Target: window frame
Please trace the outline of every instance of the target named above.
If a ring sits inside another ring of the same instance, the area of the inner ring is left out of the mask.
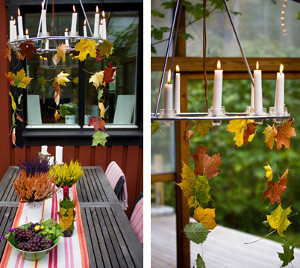
[[[143,0],[104,0],[100,2],[93,0],[83,0],[83,2],[86,12],[93,11],[98,3],[104,11],[137,11],[139,20],[138,31],[137,66],[136,81],[135,125],[107,125],[106,132],[109,136],[106,145],[142,145],[143,141],[143,54]],[[31,146],[39,146],[44,144],[53,145],[62,145],[83,146],[92,144],[92,136],[95,132],[93,128],[84,126],[85,102],[85,97],[86,91],[84,84],[83,72],[79,72],[79,93],[78,98],[80,99],[79,106],[79,120],[78,125],[74,126],[26,126],[27,112],[27,91],[23,90],[22,112],[18,112],[25,122],[20,122],[16,119],[16,147]],[[6,0],[8,19],[12,16],[17,17],[17,9],[20,8],[23,14],[30,13],[40,13],[40,0]],[[72,0],[65,0],[55,3],[55,13],[64,12],[67,5],[67,10],[72,10],[72,5],[77,3]],[[12,59],[12,61],[9,65],[11,71],[16,64],[16,59]],[[83,15],[79,13],[79,23],[83,24]],[[17,90],[16,88],[10,87],[12,94],[15,95]],[[84,62],[79,62],[79,69],[84,69]],[[20,68],[25,67],[27,63],[24,61]],[[48,8],[51,8],[51,3],[48,3]],[[78,31],[82,31],[81,26]],[[18,69],[13,70],[18,71]]]

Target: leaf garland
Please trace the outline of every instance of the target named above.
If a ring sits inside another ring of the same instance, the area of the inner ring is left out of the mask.
[[[271,215],[267,215],[267,220],[271,228],[275,229],[278,233],[280,236],[284,236],[283,233],[288,227],[291,223],[287,218],[290,213],[292,212],[291,207],[291,206],[283,210],[280,203],[277,208],[273,211],[272,210]]]
[[[80,40],[75,46],[75,51],[79,51],[79,54],[76,58],[78,57],[80,61],[84,61],[86,58],[88,54],[89,54],[91,58],[95,58],[96,56],[96,49],[97,43],[93,40],[84,39],[80,39]]]
[[[30,83],[33,78],[28,77],[25,72],[23,68],[15,74],[11,72],[5,73],[6,76],[10,83],[10,85],[15,86],[17,87],[26,89],[27,85]]]
[[[34,42],[30,40],[26,40],[28,41],[22,42],[19,46],[19,51],[22,56],[27,58],[28,60],[32,60],[33,56],[33,52],[34,54],[36,51],[36,47],[34,46]]]

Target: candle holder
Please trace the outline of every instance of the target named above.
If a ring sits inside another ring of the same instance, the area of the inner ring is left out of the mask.
[[[160,109],[159,117],[164,118],[175,118],[177,114],[176,111],[176,109],[171,109],[173,110],[168,111],[164,109]],[[173,122],[172,120],[168,120],[164,121],[163,119],[162,123],[163,125],[168,126],[172,126],[172,122]]]
[[[48,161],[49,164],[50,160],[51,154],[47,153],[48,154],[43,154],[42,152],[38,152],[38,159],[41,163],[43,161]]]
[[[272,116],[279,116],[282,118],[275,118],[274,117],[273,122],[278,123],[282,123],[284,119],[284,118],[281,117],[283,116],[290,116],[290,114],[288,112],[288,108],[286,107],[284,107],[284,111],[283,112],[277,111],[279,110],[275,108],[277,107],[270,107],[269,110],[269,114]]]
[[[210,117],[224,117],[226,112],[225,111],[225,107],[223,106],[222,105],[219,113],[215,113],[213,106],[210,106],[212,107],[208,109],[208,113],[207,116]],[[211,120],[213,126],[220,126],[222,124],[222,120],[218,119],[214,120]]]
[[[246,114],[249,115],[253,115],[254,113],[254,108],[250,107],[252,106],[247,106],[246,109]]]
[[[250,113],[250,116],[266,116],[268,115],[267,110],[266,108],[262,108],[262,112],[260,113],[255,112],[255,111],[254,109],[252,113]],[[257,118],[255,119],[254,117],[254,123],[259,124],[259,125],[263,124],[263,119],[261,118]]]

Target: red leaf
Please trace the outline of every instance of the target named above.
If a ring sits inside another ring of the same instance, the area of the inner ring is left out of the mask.
[[[110,62],[109,65],[109,67],[106,67],[104,71],[104,75],[103,79],[106,84],[107,84],[115,80],[116,79],[112,79],[113,76],[117,68],[116,66],[114,69],[112,62]]]
[[[92,116],[89,122],[88,126],[93,126],[96,132],[99,128],[100,129],[103,131],[105,130],[105,121],[103,119],[99,118],[95,117],[97,116]]]
[[[244,144],[245,146],[248,142],[250,134],[251,135],[255,134],[257,124],[255,123],[249,123],[245,126],[244,131],[243,138]]]
[[[96,50],[96,56],[95,60],[98,62],[100,62],[104,57],[100,55],[100,50],[98,47]]]
[[[27,58],[27,59],[31,60],[33,57],[33,52],[36,52],[36,49],[33,44],[34,44],[33,41],[27,40],[28,41],[22,42],[19,46],[20,52],[22,56],[26,56]]]
[[[15,80],[13,76],[13,73],[11,72],[7,72],[9,73],[5,73],[5,77],[6,76],[10,83],[10,85],[14,84]]]
[[[296,134],[295,130],[292,126],[294,121],[294,119],[290,119],[292,120],[287,121],[282,125],[277,127],[277,142],[276,147],[277,145],[277,151],[279,151],[281,149],[282,145],[287,149],[289,149],[290,145],[290,138],[296,136]]]

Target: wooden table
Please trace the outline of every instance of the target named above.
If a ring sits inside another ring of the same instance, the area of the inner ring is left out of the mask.
[[[143,249],[136,235],[130,225],[130,223],[112,189],[101,167],[84,167],[85,171],[85,175],[77,184],[77,189],[85,235],[90,265],[91,268],[104,267],[143,267]],[[16,178],[19,172],[19,168],[14,166],[10,166],[0,183],[0,217],[1,221],[0,228],[0,234],[6,232],[11,226],[19,203],[11,182],[12,178]],[[0,245],[0,256],[2,256],[6,243],[2,242]]]

